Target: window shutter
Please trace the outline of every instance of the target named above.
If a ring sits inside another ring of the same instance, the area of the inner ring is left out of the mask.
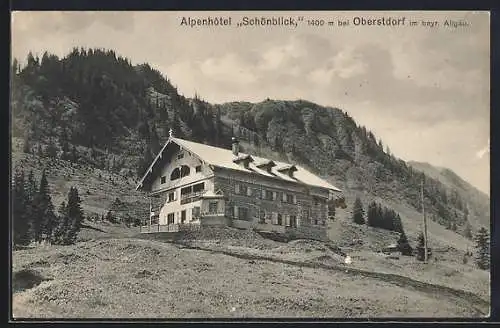
[[[276,225],[278,222],[278,214],[275,212],[273,212],[272,215],[272,224]]]
[[[239,186],[240,188],[239,184],[236,184],[235,187],[235,193],[238,194],[239,194],[240,189]]]
[[[266,195],[266,190],[264,189],[262,189],[262,199],[265,199]]]
[[[285,215],[285,224],[286,226],[290,226],[290,217],[289,215]]]
[[[277,192],[273,192],[273,200],[276,200],[277,198]]]
[[[282,193],[282,201],[285,202],[287,201],[287,194],[286,193]]]
[[[177,191],[176,190],[172,193],[174,193],[174,201],[178,200],[177,199]]]
[[[238,218],[238,206],[234,206],[234,217]]]
[[[252,194],[252,189],[251,188],[247,188],[247,196],[251,196]]]
[[[296,195],[293,195],[293,204],[297,204],[297,199]]]

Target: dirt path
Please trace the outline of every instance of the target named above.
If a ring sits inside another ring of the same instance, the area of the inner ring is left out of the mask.
[[[490,310],[490,303],[472,293],[440,285],[432,284],[419,281],[404,276],[393,274],[374,272],[353,268],[347,266],[330,265],[314,262],[305,262],[280,259],[272,257],[238,253],[223,250],[219,250],[189,245],[181,242],[174,243],[180,248],[184,248],[209,252],[216,254],[222,254],[246,260],[262,260],[277,263],[281,263],[300,267],[317,268],[335,271],[341,271],[350,275],[373,278],[404,288],[411,288],[415,290],[432,296],[437,299],[444,297],[451,299],[457,303],[466,305],[475,310],[475,316],[479,317],[488,315]]]

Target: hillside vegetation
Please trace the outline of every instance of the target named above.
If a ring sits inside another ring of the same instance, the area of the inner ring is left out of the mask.
[[[255,240],[253,244],[234,244],[222,239],[186,242],[179,244],[126,238],[122,239],[96,239],[69,246],[54,246],[23,250],[14,252],[14,285],[13,312],[15,318],[173,318],[286,317],[361,318],[380,317],[484,317],[489,311],[487,282],[489,278],[487,272],[446,261],[427,266],[410,257],[400,261],[361,252],[353,253],[353,265],[345,265],[340,257],[323,243],[300,240],[288,243]]]
[[[485,209],[485,198],[477,196],[475,188],[460,188],[465,183],[461,178],[445,181],[430,174],[423,174],[417,169],[394,156],[367,128],[360,126],[345,112],[336,108],[325,107],[306,101],[281,101],[268,99],[259,103],[238,102],[222,104],[210,104],[196,96],[193,100],[182,96],[169,79],[147,64],[137,65],[109,50],[76,48],[63,58],[47,53],[40,58],[28,55],[26,66],[22,67],[15,60],[12,67],[14,75],[12,101],[13,135],[23,140],[23,150],[29,153],[67,160],[94,170],[104,170],[117,173],[135,180],[141,175],[167,137],[169,128],[173,128],[176,136],[227,148],[232,136],[238,136],[247,150],[271,157],[286,159],[304,165],[343,189],[420,210],[419,192],[420,182],[424,180],[425,205],[431,219],[447,228],[461,232],[469,222],[475,225],[489,222],[489,213]],[[402,218],[406,221],[416,218]]]

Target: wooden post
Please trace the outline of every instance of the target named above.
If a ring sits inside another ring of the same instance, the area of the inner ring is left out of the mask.
[[[428,261],[428,252],[427,233],[427,225],[425,213],[424,200],[423,186],[424,184],[424,178],[422,178],[421,185],[421,193],[422,209],[424,234],[424,263],[427,263]]]
[[[150,195],[148,195],[150,202],[149,217],[149,224],[151,228],[152,222],[152,214],[151,216],[152,208],[152,199]]]

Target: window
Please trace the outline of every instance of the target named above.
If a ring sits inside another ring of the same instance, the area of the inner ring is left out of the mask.
[[[273,192],[268,190],[265,190],[265,199],[268,200],[273,200]]]
[[[161,179],[161,184],[165,184],[166,182],[166,176],[162,176]]]
[[[287,194],[286,197],[286,202],[289,203],[294,203],[294,196],[291,194]]]
[[[282,225],[282,216],[279,212],[277,215],[277,225]]]
[[[200,213],[201,211],[199,206],[197,206],[192,208],[192,218],[195,219],[193,218],[198,218],[200,217]]]
[[[184,211],[181,211],[181,223],[184,223],[186,219],[186,210],[182,210]]]
[[[196,173],[198,173],[202,171],[202,167],[203,166],[199,165],[197,167],[196,165],[195,171],[196,169]]]
[[[297,227],[297,217],[295,215],[291,215],[290,218],[290,226],[293,227]]]
[[[188,186],[188,187],[181,188],[181,196],[188,194],[190,194],[192,191],[192,186]]]
[[[256,198],[259,199],[261,195],[261,191],[260,193],[259,189],[253,189],[253,196],[254,194]]]
[[[169,213],[167,216],[167,224],[174,224],[174,213]]]
[[[238,207],[238,219],[241,220],[248,220],[249,218],[249,213],[248,208],[242,207]]]
[[[184,158],[184,153],[180,153],[177,155],[177,159],[181,159]]]
[[[217,213],[217,209],[218,203],[216,201],[212,201],[210,202],[209,203],[209,213]]]
[[[278,213],[274,212],[271,214],[272,222],[271,220],[272,224],[277,225],[278,223]]]
[[[264,210],[260,210],[259,215],[259,223],[264,224],[266,220],[265,221],[266,217],[266,212]]]
[[[226,206],[226,215],[230,218],[234,218],[235,216],[235,210],[233,206]]]
[[[168,202],[176,201],[175,200],[175,192],[170,192],[168,195]]]
[[[244,185],[241,185],[237,184],[235,190],[237,194],[246,195],[247,195],[248,191],[248,187]]]
[[[180,170],[180,174],[181,178],[189,175],[190,174],[190,170],[189,166],[183,165],[182,165]]]
[[[318,219],[314,219],[313,223],[314,221],[314,225],[318,225]]]
[[[205,189],[204,187],[204,183],[200,183],[193,185],[193,189],[192,187],[193,192],[199,192],[204,190]]]
[[[180,170],[181,169],[177,168],[173,170],[170,177],[170,181],[171,179],[172,181],[180,178]]]

